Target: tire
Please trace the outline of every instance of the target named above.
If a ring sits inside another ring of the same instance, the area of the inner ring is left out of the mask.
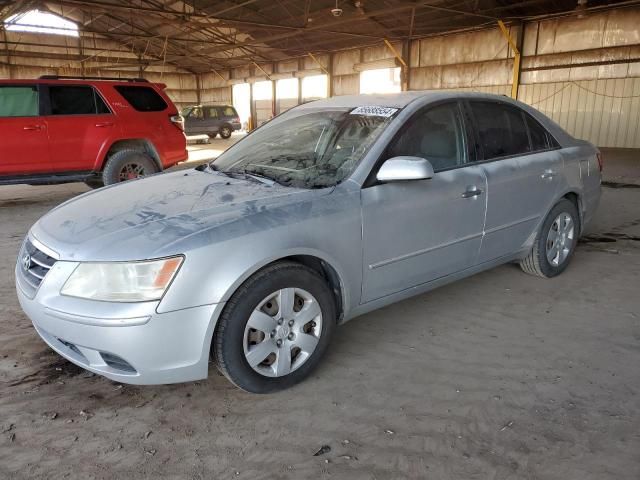
[[[103,181],[99,178],[93,178],[86,180],[84,183],[88,186],[93,189],[97,189],[103,187],[104,185]]]
[[[225,125],[220,128],[219,134],[221,138],[226,139],[230,138],[232,134],[233,131],[231,127],[227,125]]]
[[[209,135],[208,133],[209,140],[212,140],[216,138],[217,134],[218,133],[210,133]],[[209,143],[208,141],[207,143]]]
[[[129,149],[125,149],[116,152],[107,159],[102,175],[104,185],[109,185],[159,172],[160,170],[154,159],[144,152],[137,150]],[[127,172],[130,167],[132,170]]]
[[[332,292],[323,278],[313,270],[295,262],[283,262],[266,267],[247,280],[231,297],[222,313],[215,331],[212,354],[219,369],[233,384],[248,392],[262,394],[286,389],[305,379],[319,363],[329,344],[336,325],[336,308]],[[284,312],[284,321],[279,325],[278,320],[283,313],[279,303],[282,297],[284,304],[290,304],[293,309]]]
[[[563,199],[554,206],[545,219],[536,237],[531,251],[527,257],[520,262],[521,269],[526,273],[542,277],[549,278],[559,275],[566,269],[575,251],[580,232],[580,223],[578,211],[576,205],[569,200]],[[566,221],[570,218],[570,223]]]

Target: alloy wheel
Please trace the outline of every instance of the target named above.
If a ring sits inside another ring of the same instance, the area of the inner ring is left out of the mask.
[[[564,212],[557,216],[551,225],[547,236],[546,247],[546,254],[548,262],[553,266],[557,267],[563,263],[568,257],[573,247],[575,230],[572,216]]]
[[[119,181],[124,181],[134,179],[145,175],[145,170],[144,166],[136,163],[126,163],[121,169],[119,173]]]

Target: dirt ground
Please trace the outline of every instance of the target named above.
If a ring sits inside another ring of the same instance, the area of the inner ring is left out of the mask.
[[[301,479],[640,479],[640,187],[640,151],[605,151],[609,172],[599,213],[566,273],[549,281],[525,275],[514,265],[503,266],[355,319],[340,328],[323,364],[309,380],[290,390],[269,396],[250,395],[233,387],[212,368],[209,380],[185,384],[150,387],[121,385],[86,372],[63,360],[42,342],[19,307],[14,290],[13,268],[19,246],[30,225],[53,206],[87,189],[80,184],[45,187],[14,186],[0,188],[0,478],[80,478]],[[223,148],[215,140],[210,148]]]

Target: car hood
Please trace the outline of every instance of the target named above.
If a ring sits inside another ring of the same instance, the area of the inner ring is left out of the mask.
[[[213,243],[296,220],[290,214],[290,206],[311,203],[311,199],[328,194],[332,189],[310,190],[267,184],[252,180],[228,177],[220,173],[194,170],[161,174],[90,192],[70,200],[49,212],[32,227],[31,235],[58,254],[61,259],[80,261],[101,261],[138,260],[182,253],[187,249],[200,247],[199,242]],[[296,208],[297,215],[304,215],[305,209]]]

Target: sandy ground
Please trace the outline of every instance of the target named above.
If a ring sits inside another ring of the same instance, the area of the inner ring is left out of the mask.
[[[324,362],[309,380],[286,392],[260,397],[238,391],[213,369],[208,380],[188,384],[151,387],[121,385],[86,372],[61,359],[40,340],[19,307],[14,293],[13,266],[19,245],[29,226],[54,205],[87,189],[80,184],[45,187],[2,187],[0,200],[0,478],[110,478],[312,479],[636,479],[640,478],[640,191],[640,153],[607,151],[606,161],[615,174],[605,190],[599,214],[566,273],[556,279],[544,280],[525,275],[516,266],[503,266],[356,319],[341,327]],[[209,148],[223,148],[219,140]]]

